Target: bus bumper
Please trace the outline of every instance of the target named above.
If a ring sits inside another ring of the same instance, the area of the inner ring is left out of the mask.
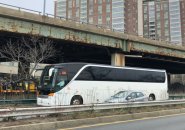
[[[37,105],[42,106],[54,106],[57,104],[54,104],[55,102],[53,97],[49,96],[38,96],[37,99]]]

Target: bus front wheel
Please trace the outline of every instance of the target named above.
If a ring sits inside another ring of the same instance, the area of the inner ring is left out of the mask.
[[[83,100],[81,96],[74,96],[72,99],[70,104],[73,105],[79,105],[83,104]]]
[[[149,97],[149,101],[154,101],[155,99],[155,95],[154,94],[150,94]]]

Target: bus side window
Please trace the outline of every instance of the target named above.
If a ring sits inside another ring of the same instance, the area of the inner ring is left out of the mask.
[[[76,79],[77,80],[88,80],[92,81],[93,79],[92,75],[87,69],[86,67],[86,69],[82,71]]]

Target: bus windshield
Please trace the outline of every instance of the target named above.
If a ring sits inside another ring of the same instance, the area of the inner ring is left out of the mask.
[[[52,92],[56,92],[60,90],[66,85],[67,81],[67,73],[63,68],[59,68],[49,67],[45,69],[43,74],[42,76],[42,80],[41,87],[42,85],[42,90],[45,90],[45,92],[47,91],[48,93]]]

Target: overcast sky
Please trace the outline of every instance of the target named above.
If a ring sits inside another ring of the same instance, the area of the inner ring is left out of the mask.
[[[0,0],[0,3],[3,3],[12,5],[21,7],[34,10],[43,12],[43,6],[44,0]],[[53,14],[54,12],[54,0],[46,0],[46,13]]]

